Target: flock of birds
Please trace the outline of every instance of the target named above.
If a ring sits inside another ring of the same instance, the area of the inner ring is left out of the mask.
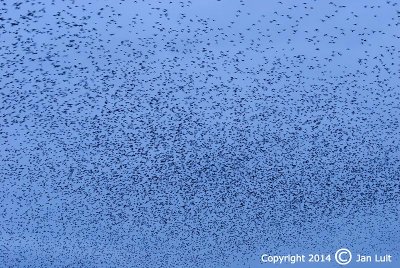
[[[266,251],[283,254],[296,253],[296,249],[328,251],[347,243],[360,250],[393,251],[399,248],[400,149],[400,7],[398,1],[296,1],[194,0],[188,1],[112,0],[90,1],[68,0],[0,0],[0,185],[0,267],[258,267],[260,254]]]

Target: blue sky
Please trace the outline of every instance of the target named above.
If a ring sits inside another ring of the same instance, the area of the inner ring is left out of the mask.
[[[0,64],[2,72],[0,86],[0,267],[268,267],[259,260],[263,253],[283,255],[301,253],[333,254],[340,247],[347,247],[355,253],[394,255],[394,262],[380,267],[397,267],[399,263],[399,136],[399,8],[397,2],[355,1],[230,1],[226,0],[156,1],[53,1],[9,1],[0,3]],[[339,267],[334,262],[314,267]],[[347,267],[370,267],[352,263]]]

